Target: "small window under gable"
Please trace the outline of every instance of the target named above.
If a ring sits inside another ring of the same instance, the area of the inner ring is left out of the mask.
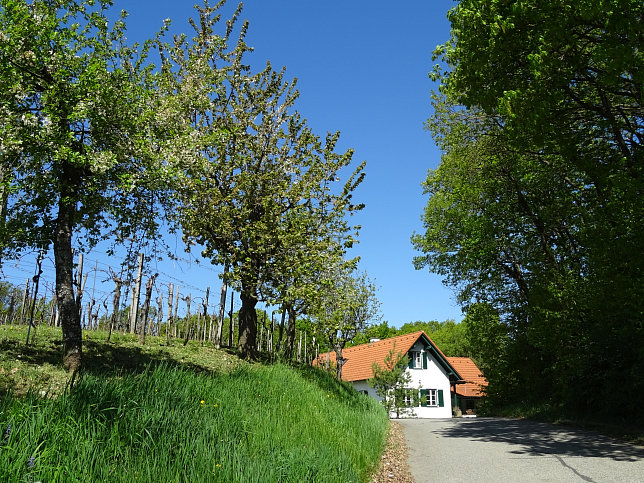
[[[418,369],[427,369],[427,357],[425,351],[410,351],[409,354],[410,360],[409,364],[409,368]]]

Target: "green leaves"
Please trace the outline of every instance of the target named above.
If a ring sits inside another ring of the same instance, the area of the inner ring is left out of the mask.
[[[642,256],[644,233],[632,214],[644,212],[641,195],[644,128],[641,91],[644,58],[640,55],[644,4],[630,0],[569,2],[545,1],[536,9],[533,2],[463,0],[450,13],[452,37],[434,53],[451,69],[442,75],[441,94],[434,96],[436,114],[427,124],[444,153],[440,166],[429,174],[424,186],[430,197],[423,218],[425,233],[413,235],[413,244],[423,253],[414,260],[416,268],[429,267],[457,289],[460,301],[471,312],[482,306],[497,312],[507,328],[507,349],[497,359],[486,349],[491,372],[507,379],[494,389],[506,389],[506,397],[522,386],[522,393],[547,394],[573,406],[582,394],[609,393],[590,381],[598,381],[596,360],[614,345],[603,336],[618,326],[623,329],[622,347],[641,346],[642,299]],[[612,368],[644,367],[644,359],[627,350],[628,355],[614,357]],[[483,339],[495,340],[496,324],[473,325]],[[613,371],[601,372],[606,380],[615,380]],[[644,387],[644,378],[636,378],[638,388]],[[531,374],[548,374],[539,380]]]

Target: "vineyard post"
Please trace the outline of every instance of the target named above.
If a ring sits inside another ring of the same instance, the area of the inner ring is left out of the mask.
[[[131,304],[130,308],[129,325],[130,333],[134,334],[136,330],[136,324],[138,315],[138,311],[140,292],[142,276],[143,260],[143,253],[139,253],[138,258],[137,276],[136,277],[135,286],[132,292]]]
[[[191,296],[189,293],[187,296],[182,299],[186,302],[187,306],[187,312],[185,328],[185,337],[184,344],[182,345],[186,346],[188,342],[188,340],[190,333],[189,329],[190,327],[190,322],[191,314],[190,310],[191,308]]]
[[[178,284],[175,288],[175,294],[174,296],[175,302],[173,320],[173,335],[176,339],[177,335],[177,331],[178,321],[177,317],[179,301],[180,287]]]
[[[223,329],[225,314],[225,307],[227,286],[226,282],[222,281],[221,291],[220,295],[219,316],[217,322],[215,334],[215,338],[214,342],[217,349],[221,348],[221,341]]]

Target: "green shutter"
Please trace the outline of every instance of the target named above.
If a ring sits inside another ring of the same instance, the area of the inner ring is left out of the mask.
[[[423,369],[427,369],[427,353],[425,352],[423,352]]]
[[[438,390],[438,406],[440,407],[444,407],[443,390]]]
[[[414,361],[413,352],[409,352],[411,353],[408,353],[409,360],[409,364],[408,365],[410,369],[413,369],[414,367]]]
[[[427,405],[427,398],[426,393],[427,395],[427,390],[425,389],[421,389],[420,392],[421,401],[421,405],[422,407],[426,407]]]

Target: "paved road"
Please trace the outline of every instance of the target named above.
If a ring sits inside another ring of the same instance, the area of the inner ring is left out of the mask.
[[[408,464],[417,483],[432,482],[522,482],[644,482],[644,448],[622,443],[598,434],[536,422],[490,418],[473,418],[448,420],[416,419],[399,420],[403,428],[409,452]]]

